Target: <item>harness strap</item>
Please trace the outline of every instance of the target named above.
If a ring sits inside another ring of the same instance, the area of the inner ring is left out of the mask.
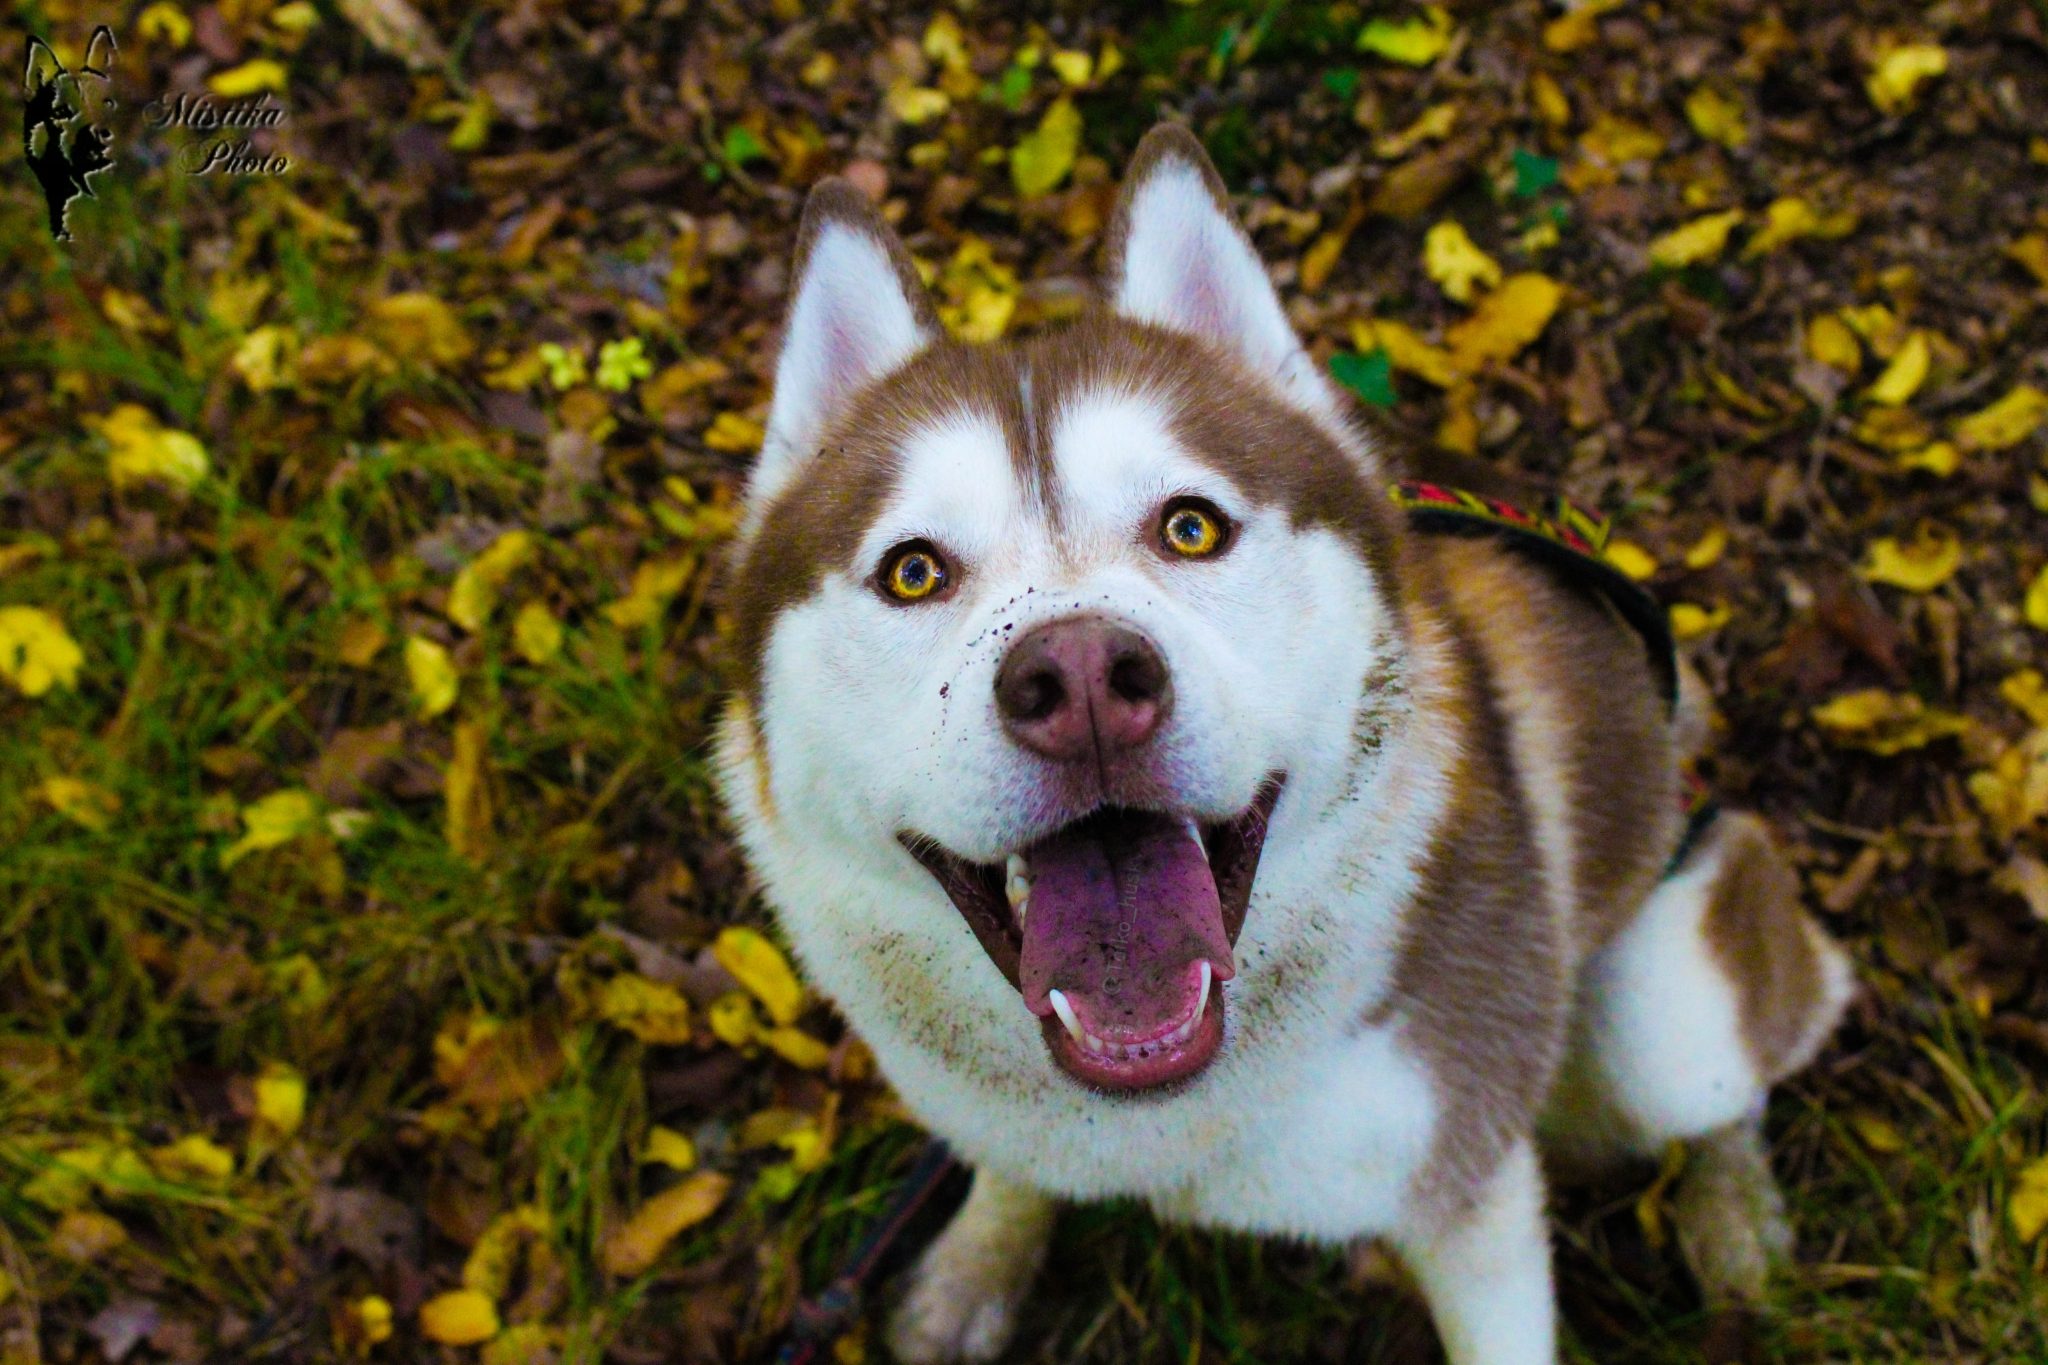
[[[1601,556],[1612,524],[1560,495],[1547,499],[1541,512],[1533,513],[1505,501],[1419,479],[1396,483],[1387,489],[1390,500],[1408,512],[1412,524],[1421,530],[1449,534],[1496,536],[1606,599],[1643,641],[1668,708],[1675,710],[1678,690],[1676,649],[1665,610],[1652,595]]]
[[[1611,522],[1558,495],[1547,499],[1538,513],[1505,501],[1426,480],[1397,482],[1388,488],[1389,499],[1406,511],[1417,529],[1444,534],[1495,535],[1606,599],[1643,640],[1669,709],[1676,709],[1678,683],[1676,648],[1665,611],[1653,596],[1601,556],[1611,532]],[[1688,761],[1681,770],[1680,805],[1686,824],[1664,875],[1676,871],[1715,819],[1719,808],[1707,783]]]

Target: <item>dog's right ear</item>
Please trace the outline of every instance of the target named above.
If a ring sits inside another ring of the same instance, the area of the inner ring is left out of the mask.
[[[824,428],[856,392],[902,365],[939,335],[939,326],[928,294],[904,246],[859,190],[837,178],[823,181],[811,192],[800,228],[794,268],[795,283],[776,372],[765,441],[748,499],[756,509],[764,507],[776,491],[813,453]]]

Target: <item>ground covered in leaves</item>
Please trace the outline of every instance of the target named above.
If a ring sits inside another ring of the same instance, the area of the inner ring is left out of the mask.
[[[981,340],[1049,325],[1081,305],[1117,167],[1156,118],[1188,121],[1212,148],[1318,357],[1395,429],[1543,479],[1618,518],[1617,561],[1660,594],[1725,710],[1713,778],[1794,846],[1813,903],[1855,951],[1866,990],[1839,1042],[1775,1104],[1770,1124],[1803,1239],[1777,1320],[1749,1333],[1702,1320],[1664,1229],[1664,1176],[1563,1202],[1558,1247],[1573,1360],[2048,1360],[2048,463],[2048,9],[2038,3],[1594,2],[1577,7],[1247,3],[927,9],[718,0],[149,2],[116,15],[51,0],[16,12],[75,64],[93,22],[116,23],[115,158],[56,244],[26,174],[0,202],[0,1361],[717,1361],[759,1358],[856,1237],[917,1144],[858,1043],[793,983],[718,821],[703,756],[722,683],[719,550],[760,424],[793,224],[808,183],[839,171],[883,203],[931,274],[950,327]],[[1411,1360],[1427,1334],[1350,1285],[1342,1256],[1163,1229],[1132,1209],[1069,1216],[1018,1360]],[[208,130],[149,126],[150,100],[212,91],[287,111],[249,139],[282,175],[190,174]],[[838,1342],[840,1362],[881,1356],[871,1323]]]

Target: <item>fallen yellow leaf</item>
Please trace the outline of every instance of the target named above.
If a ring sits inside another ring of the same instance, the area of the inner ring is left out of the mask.
[[[1684,552],[1683,561],[1688,569],[1696,571],[1703,570],[1718,562],[1724,556],[1728,542],[1727,529],[1715,524],[1702,534],[1697,541]]]
[[[702,437],[707,448],[724,453],[749,453],[759,449],[764,438],[764,429],[760,423],[739,413],[725,412],[718,415]]]
[[[1654,577],[1658,570],[1657,561],[1648,551],[1635,542],[1619,538],[1608,540],[1602,551],[1603,557],[1631,579],[1640,582]]]
[[[1603,111],[1579,140],[1580,149],[1590,156],[1616,167],[1633,161],[1652,160],[1662,154],[1666,145],[1665,139],[1653,130]]]
[[[1668,617],[1674,639],[1683,642],[1709,634],[1722,628],[1731,618],[1731,610],[1725,603],[1718,603],[1710,609],[1688,602],[1677,602],[1670,607]]]
[[[1928,372],[1931,356],[1926,333],[1916,329],[1907,338],[1866,394],[1871,401],[1890,406],[1900,406],[1908,402],[1924,381]]]
[[[521,1250],[549,1232],[551,1224],[547,1213],[537,1205],[528,1204],[516,1207],[494,1218],[471,1248],[462,1268],[462,1286],[492,1301],[502,1298],[509,1290],[516,1271]]]
[[[286,69],[278,62],[268,59],[256,59],[217,73],[208,79],[208,88],[215,94],[227,99],[240,99],[268,91],[282,91],[287,83]]]
[[[256,1121],[272,1136],[284,1137],[296,1132],[304,1118],[307,1096],[306,1081],[295,1069],[281,1062],[273,1062],[266,1065],[254,1082]]]
[[[203,445],[191,434],[162,426],[155,416],[137,404],[122,404],[94,424],[109,445],[108,471],[110,480],[118,490],[156,479],[181,489],[192,489],[208,475],[209,457]]]
[[[759,1041],[791,1064],[807,1070],[820,1070],[828,1063],[832,1051],[828,1045],[792,1026],[778,1026],[758,1032]]]
[[[913,126],[925,123],[944,114],[951,106],[951,100],[943,91],[928,87],[920,87],[905,81],[892,84],[887,93],[885,100],[888,109],[900,122]]]
[[[1562,300],[1563,289],[1555,280],[1538,273],[1520,273],[1507,278],[1497,290],[1483,298],[1472,314],[1447,330],[1445,340],[1455,368],[1463,374],[1475,374],[1488,363],[1512,358],[1541,335]]]
[[[696,1147],[688,1137],[668,1127],[657,1125],[649,1130],[641,1158],[642,1163],[664,1165],[680,1172],[687,1172],[697,1164]]]
[[[536,600],[524,604],[513,620],[513,637],[515,646],[523,658],[533,665],[544,665],[559,652],[563,641],[563,626],[543,602]]]
[[[489,841],[492,813],[488,764],[488,734],[481,722],[463,721],[454,727],[452,756],[444,776],[444,836],[452,853],[473,862],[481,860]]]
[[[469,632],[480,632],[495,608],[500,590],[511,575],[534,558],[536,547],[532,534],[522,529],[516,529],[503,534],[459,571],[451,587],[446,608],[448,618]]]
[[[2048,565],[2044,565],[2032,582],[2025,596],[2023,607],[2023,615],[2028,624],[2038,629],[2048,631]]]
[[[438,643],[423,636],[413,635],[406,640],[404,659],[419,718],[428,719],[446,712],[455,702],[459,689],[459,677],[448,650]]]
[[[459,1289],[442,1293],[425,1302],[419,1310],[420,1332],[430,1341],[453,1346],[473,1345],[489,1340],[500,1331],[501,1325],[496,1307],[490,1298],[472,1289]]]
[[[1959,453],[1955,445],[1946,441],[1934,441],[1918,448],[1900,452],[1895,458],[1893,466],[1901,472],[1922,471],[1945,477],[1954,473],[1959,464]]]
[[[171,1144],[154,1149],[149,1155],[150,1164],[161,1174],[170,1179],[193,1179],[208,1183],[225,1181],[233,1174],[235,1163],[233,1154],[202,1134],[191,1134]]]
[[[42,782],[36,790],[43,801],[63,816],[90,830],[105,831],[112,816],[119,811],[121,804],[118,795],[94,784],[71,776],[53,775]]]
[[[1857,226],[1857,216],[1848,210],[1822,217],[1804,197],[1788,196],[1773,200],[1765,209],[1765,222],[1751,236],[1742,253],[1745,259],[1763,255],[1795,240],[1812,237],[1834,239],[1848,235]]]
[[[1648,247],[1652,262],[1666,268],[1680,268],[1717,259],[1725,249],[1730,233],[1745,218],[1742,210],[1733,209],[1705,215],[1658,237]]]
[[[1368,21],[1356,40],[1356,48],[1407,65],[1420,67],[1433,63],[1450,47],[1453,29],[1451,18],[1440,5],[1428,5],[1420,18],[1397,20],[1378,18]]]
[[[1964,716],[1928,707],[1918,696],[1872,688],[1846,693],[1810,710],[1813,721],[1840,743],[1886,756],[1962,733],[1969,724]]]
[[[1920,87],[1927,81],[1946,72],[1948,61],[1946,50],[1935,44],[1906,44],[1889,49],[1881,55],[1866,82],[1866,90],[1874,106],[1888,116],[1905,112],[1915,105]]]
[[[1743,107],[1740,102],[1712,86],[1703,84],[1694,88],[1685,103],[1685,112],[1692,127],[1702,138],[1737,150],[1747,141],[1748,133]]]
[[[223,868],[231,867],[250,853],[278,847],[320,827],[319,810],[312,794],[304,789],[294,788],[273,792],[243,808],[240,815],[246,830],[242,838],[221,851],[220,863]]]
[[[1542,35],[1543,46],[1554,54],[1574,51],[1595,41],[1598,36],[1597,22],[1600,16],[1622,4],[1625,0],[1586,0],[1545,25]]]
[[[646,561],[637,567],[632,585],[625,596],[602,607],[607,619],[624,630],[646,625],[659,619],[669,603],[695,573],[697,562],[695,555],[685,554],[671,559]]]
[[[2025,269],[2041,286],[2048,286],[2048,233],[2034,232],[2019,237],[2006,248],[2005,254]]]
[[[1027,198],[1035,198],[1055,188],[1071,171],[1079,150],[1083,128],[1082,116],[1071,100],[1063,95],[1049,107],[1036,128],[1019,141],[1009,154],[1011,178],[1017,192]]]
[[[1992,451],[2008,449],[2029,438],[2048,418],[2048,393],[2023,382],[1986,407],[1957,421],[1953,429],[1954,438],[1961,448],[1970,451]]]
[[[2001,837],[2010,837],[2048,815],[2048,726],[2033,730],[2025,739],[2001,749],[1990,768],[1971,773],[1965,784],[1971,796],[1992,822]]]
[[[763,1030],[753,1000],[742,991],[731,991],[719,997],[707,1008],[707,1022],[714,1035],[731,1047],[742,1048],[752,1045]]]
[[[2022,1242],[2031,1243],[2048,1227],[2048,1155],[2034,1159],[2020,1171],[2008,1200],[2008,1214],[2017,1235]]]
[[[475,345],[448,304],[431,294],[415,291],[393,295],[373,302],[368,309],[371,333],[386,349],[404,359],[444,366],[460,362],[472,353]]]
[[[606,1270],[617,1276],[637,1276],[652,1267],[666,1248],[680,1233],[710,1217],[723,1201],[730,1187],[730,1178],[715,1172],[699,1172],[646,1201],[629,1219],[606,1236],[599,1258]]]
[[[1363,320],[1352,323],[1351,335],[1354,347],[1362,353],[1382,349],[1394,369],[1413,374],[1440,388],[1449,388],[1458,382],[1461,376],[1449,352],[1424,340],[1413,328],[1402,322],[1386,320]]]
[[[1424,245],[1424,270],[1449,298],[1461,303],[1471,302],[1475,284],[1490,289],[1500,285],[1503,278],[1501,267],[1473,242],[1460,223],[1447,219],[1434,225],[1426,235]]]
[[[1922,526],[1911,542],[1903,543],[1893,537],[1880,537],[1870,543],[1857,573],[1867,581],[1886,584],[1921,593],[1930,592],[1948,581],[1961,566],[1963,545],[1953,533],[1939,527]]]
[[[679,1045],[690,1041],[689,1003],[674,987],[631,973],[621,973],[606,980],[596,996],[595,1009],[601,1018],[647,1043],[661,1045]]]
[[[1810,320],[1806,330],[1806,349],[1812,358],[1844,374],[1853,375],[1860,369],[1862,361],[1861,347],[1852,329],[1835,314],[1825,314]]]
[[[364,1296],[350,1304],[348,1311],[353,1321],[354,1334],[363,1344],[374,1346],[392,1337],[394,1312],[391,1303],[381,1296],[372,1294]]]
[[[2020,711],[2034,725],[2048,728],[2048,681],[2039,670],[2027,668],[2019,670],[2002,681],[1999,688],[2001,697]]]
[[[802,1011],[803,989],[784,955],[770,940],[755,930],[742,926],[731,926],[721,931],[713,945],[714,958],[760,1002],[777,1025],[791,1025]]]
[[[1094,76],[1095,61],[1088,52],[1076,50],[1056,50],[1050,55],[1049,63],[1062,83],[1070,87],[1082,87],[1088,85]]]
[[[962,239],[951,258],[937,273],[933,283],[940,300],[938,310],[941,323],[958,339],[976,343],[992,342],[1003,335],[1015,311],[1019,295],[1018,277],[1012,268],[994,258],[989,242],[971,233]]]

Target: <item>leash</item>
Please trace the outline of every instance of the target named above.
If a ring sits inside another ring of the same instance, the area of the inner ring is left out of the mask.
[[[797,1303],[776,1359],[777,1365],[818,1365],[829,1358],[832,1343],[852,1326],[894,1252],[900,1252],[906,1232],[931,1205],[942,1189],[965,1171],[940,1139],[928,1139],[892,1197],[837,1273],[820,1292]]]

